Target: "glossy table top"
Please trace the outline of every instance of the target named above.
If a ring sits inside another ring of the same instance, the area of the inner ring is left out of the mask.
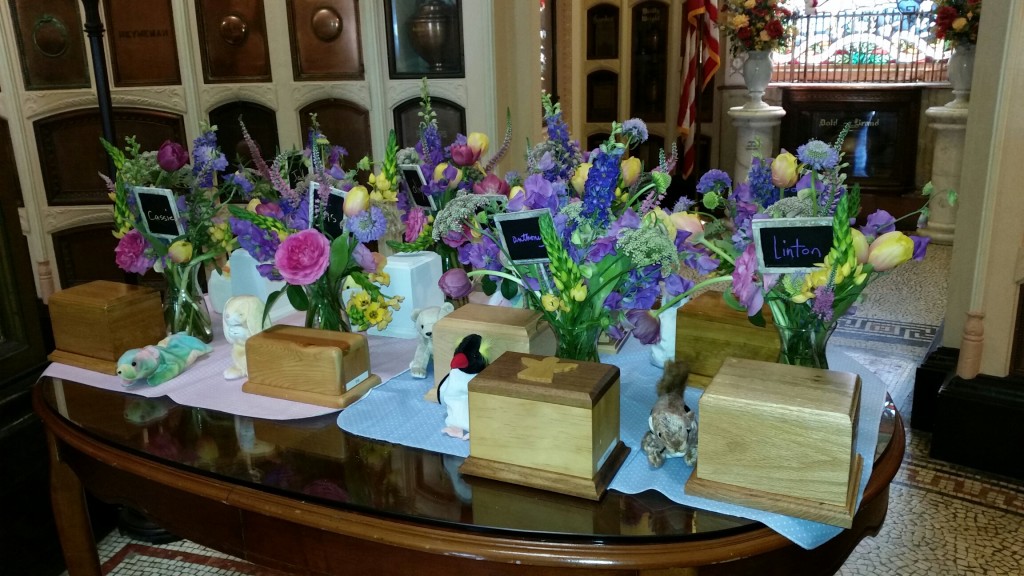
[[[349,435],[336,425],[337,414],[295,421],[261,420],[179,405],[167,398],[149,399],[50,377],[41,378],[38,393],[47,406],[84,433],[131,454],[216,479],[323,506],[416,522],[491,533],[578,538],[583,541],[632,542],[709,538],[761,527],[760,523],[679,505],[653,491],[632,495],[610,491],[598,502],[458,474],[463,459]],[[891,402],[883,408],[875,460],[889,445],[895,425],[902,425]]]

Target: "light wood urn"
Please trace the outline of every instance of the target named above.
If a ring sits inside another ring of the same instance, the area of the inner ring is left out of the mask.
[[[765,305],[763,312],[767,325],[762,328],[751,324],[745,312],[734,310],[725,303],[720,292],[706,291],[678,309],[677,314],[675,348],[676,361],[685,361],[690,367],[689,385],[704,388],[716,374],[726,358],[733,357],[772,362],[777,361],[780,350],[780,341],[769,310]]]
[[[159,292],[151,288],[102,280],[98,280],[59,291],[49,298],[49,307],[56,349],[49,355],[49,360],[113,375],[117,373],[117,359],[127,350],[157,343],[166,336],[166,331]]]
[[[367,340],[365,335],[291,326],[277,325],[252,336],[246,342],[246,357],[249,378],[241,389],[245,392],[333,408],[345,408],[382,381],[370,371],[370,358]]]
[[[619,369],[614,366],[590,362],[560,360],[556,358],[507,351],[469,382],[470,440],[470,455],[459,470],[465,473],[599,501],[630,450],[619,439],[620,390]]]
[[[851,527],[862,462],[855,450],[861,383],[857,374],[731,358],[726,360],[699,400],[699,437],[697,466],[686,486],[686,493],[846,527]]]
[[[493,306],[470,303],[460,307],[437,322],[433,329],[434,387],[425,397],[436,401],[436,388],[450,370],[450,365],[455,349],[464,337],[470,334],[479,334],[487,346],[489,359],[493,361],[506,351],[546,355],[554,355],[557,349],[557,338],[540,312],[524,309]]]

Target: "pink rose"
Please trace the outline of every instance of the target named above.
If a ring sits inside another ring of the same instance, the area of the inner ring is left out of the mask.
[[[160,168],[168,172],[174,172],[186,165],[189,161],[189,154],[181,144],[167,140],[161,146],[157,154],[157,162]]]
[[[283,279],[291,285],[308,285],[313,283],[321,277],[327,269],[330,261],[330,243],[325,236],[315,229],[307,229],[288,236],[279,246],[275,253],[275,263]]]
[[[438,284],[442,291],[450,298],[462,298],[467,296],[473,291],[473,286],[465,270],[461,268],[452,268],[444,273],[439,280]]]
[[[129,273],[145,274],[156,260],[146,254],[149,244],[143,235],[136,229],[132,229],[121,238],[115,250],[115,261],[117,266]]]

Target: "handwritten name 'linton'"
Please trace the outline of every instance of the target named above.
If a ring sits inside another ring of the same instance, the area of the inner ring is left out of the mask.
[[[789,258],[802,258],[808,256],[815,256],[819,258],[824,258],[821,249],[816,247],[809,247],[801,244],[799,239],[795,239],[792,245],[787,246],[787,241],[782,239],[782,246],[779,246],[779,238],[773,238],[772,247],[775,261],[780,261]]]
[[[529,242],[538,242],[543,241],[539,235],[535,235],[528,233],[524,233],[516,236],[512,236],[512,240],[513,244],[517,244]]]

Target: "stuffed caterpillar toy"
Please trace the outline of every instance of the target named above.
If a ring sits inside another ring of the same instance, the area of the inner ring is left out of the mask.
[[[641,446],[653,468],[661,467],[665,458],[682,456],[687,465],[694,465],[697,458],[697,422],[694,412],[685,404],[684,395],[689,372],[686,363],[679,361],[666,361],[664,372],[657,385],[658,398],[653,407],[649,419],[649,431],[644,435]]]
[[[211,352],[213,348],[199,339],[182,332],[168,336],[157,344],[126,351],[120,358],[117,365],[117,375],[121,377],[125,386],[143,383],[153,387],[174,378],[190,366],[200,357]]]

